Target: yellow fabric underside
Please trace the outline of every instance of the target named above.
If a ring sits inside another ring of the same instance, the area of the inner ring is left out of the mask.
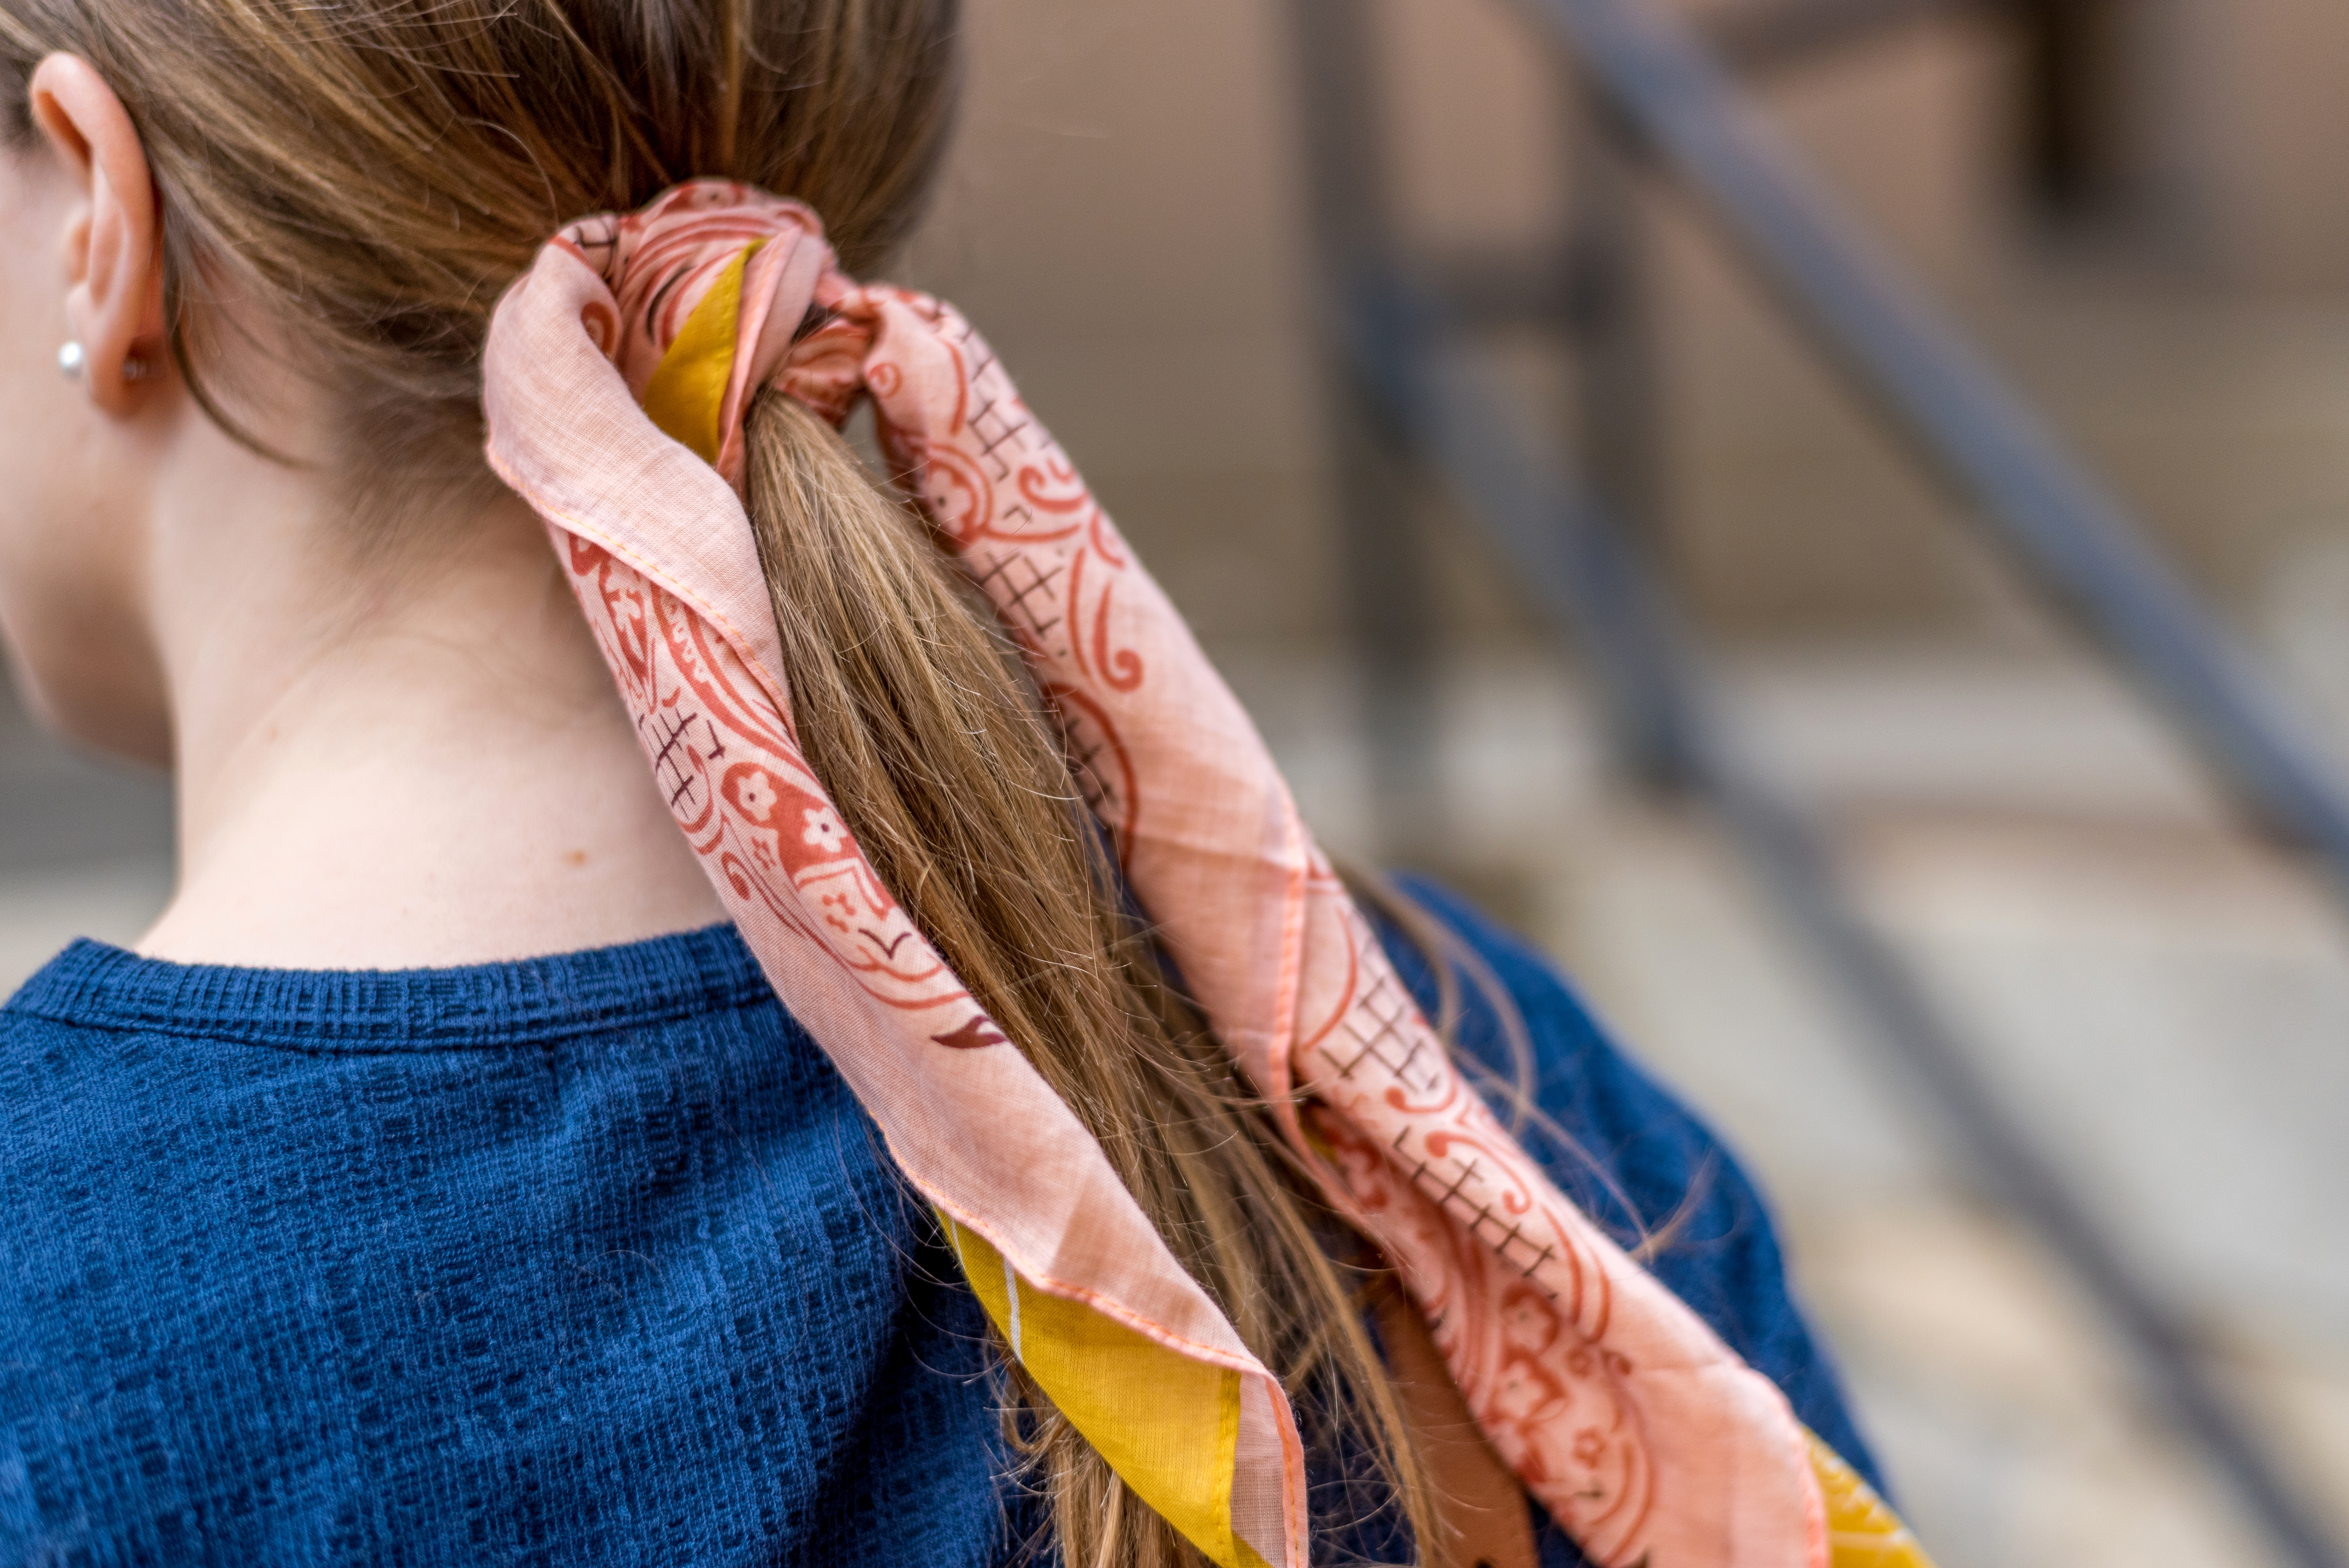
[[[999,1253],[976,1233],[947,1218],[945,1224],[974,1291],[1030,1376],[1132,1491],[1221,1568],[1269,1568],[1233,1529],[1230,1509],[1241,1406],[1240,1374],[1184,1357],[1081,1305],[1046,1294],[1010,1274]]]
[[[1239,1375],[1186,1358],[1080,1305],[1039,1291],[1009,1273],[999,1253],[974,1233],[947,1219],[947,1228],[976,1295],[1030,1375],[1130,1488],[1222,1568],[1268,1568],[1230,1526],[1230,1499],[1240,1399]],[[1806,1432],[1827,1519],[1832,1568],[1934,1568],[1930,1559],[1899,1518],[1834,1449]]]
[[[760,246],[753,242],[730,261],[688,316],[646,386],[643,408],[656,427],[709,463],[716,463],[721,445],[720,414],[736,352],[744,272],[747,262]]]
[[[1847,1462],[1816,1437],[1807,1433],[1814,1470],[1826,1509],[1832,1568],[1932,1568],[1932,1563],[1901,1521]]]

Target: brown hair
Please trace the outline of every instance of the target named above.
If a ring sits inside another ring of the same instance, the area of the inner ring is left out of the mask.
[[[30,68],[51,50],[81,54],[115,87],[140,129],[161,197],[172,351],[200,397],[226,301],[300,327],[307,372],[333,397],[346,438],[333,457],[359,503],[418,512],[492,482],[481,458],[480,356],[493,302],[560,223],[589,211],[631,209],[688,176],[725,175],[803,200],[822,213],[847,267],[869,267],[905,233],[940,153],[956,78],[952,0],[0,0],[0,58],[22,100]],[[882,876],[984,1005],[1087,1125],[1169,1243],[1292,1392],[1314,1447],[1369,1467],[1379,1505],[1399,1507],[1429,1557],[1444,1537],[1389,1378],[1365,1331],[1354,1241],[1315,1203],[1266,1113],[1163,975],[1155,953],[1124,912],[1112,868],[1014,651],[956,568],[826,424],[771,393],[752,407],[746,495],[784,644],[802,746]],[[1106,1466],[1007,1361],[1010,1426],[1046,1494],[1060,1554],[1073,1568],[1198,1562],[1198,1553],[1125,1494]]]

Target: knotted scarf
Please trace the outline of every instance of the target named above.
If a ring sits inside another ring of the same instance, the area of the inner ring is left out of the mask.
[[[1328,1199],[1394,1262],[1480,1429],[1538,1501],[1604,1568],[1852,1568],[1925,1563],[1889,1510],[1795,1420],[1785,1398],[1564,1197],[1462,1078],[1313,840],[1249,718],[976,332],[939,301],[843,277],[809,209],[749,188],[697,180],[633,213],[583,219],[554,238],[497,306],[483,371],[492,466],[541,514],[626,702],[662,792],[769,979],[840,1069],[910,1183],[937,1209],[974,1289],[1021,1366],[1137,1495],[1226,1568],[1307,1568],[1304,1455],[1286,1394],[1164,1243],[1088,1132],[973,999],[876,876],[794,740],[789,676],[740,490],[748,400],[772,383],[836,421],[868,397],[888,462],[1022,648],[1128,881],[1219,1041],[1268,1102]]]

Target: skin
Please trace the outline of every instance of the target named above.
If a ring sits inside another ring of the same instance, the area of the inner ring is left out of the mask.
[[[31,708],[56,730],[88,748],[171,769],[177,784],[181,854],[176,896],[138,951],[171,960],[305,968],[386,968],[494,961],[636,940],[720,921],[723,910],[658,797],[629,721],[535,518],[510,496],[471,518],[428,519],[429,554],[360,557],[347,498],[316,467],[276,464],[235,444],[199,409],[163,350],[158,199],[136,131],[115,94],[83,60],[47,57],[32,80],[40,143],[0,157],[0,635]],[[232,333],[216,379],[240,389],[239,414],[265,445],[291,454],[325,450],[316,391]],[[62,378],[56,355],[67,339],[84,346],[84,373]],[[133,356],[152,369],[141,379],[123,374]]]

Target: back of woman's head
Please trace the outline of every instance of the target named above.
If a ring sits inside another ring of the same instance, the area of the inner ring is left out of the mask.
[[[239,342],[280,355],[325,397],[328,452],[303,453],[351,491],[354,509],[422,515],[457,486],[493,484],[482,460],[481,352],[495,302],[561,225],[589,213],[633,209],[688,177],[726,176],[812,205],[850,271],[872,264],[903,237],[941,151],[955,78],[952,0],[0,0],[0,56],[27,137],[26,84],[44,55],[84,57],[121,98],[145,146],[162,212],[167,332],[190,387],[214,387],[235,416]],[[1363,1330],[1361,1300],[1324,1243],[1350,1247],[1283,1156],[1280,1134],[1165,978],[1131,916],[1055,735],[1004,634],[947,559],[822,419],[771,389],[750,407],[744,495],[780,630],[800,745],[882,878],[978,1000],[1092,1132],[1146,1213],[1257,1353],[1292,1387],[1311,1439],[1381,1472],[1373,1491],[1424,1531],[1433,1507],[1389,1378]],[[1047,1495],[1066,1561],[1140,1565],[1200,1559],[1143,1509],[1012,1366],[1009,1420]]]
[[[358,475],[384,459],[479,466],[481,351],[495,301],[559,225],[584,213],[636,208],[671,182],[719,174],[802,199],[821,212],[846,266],[869,265],[905,234],[944,144],[955,78],[955,0],[7,0],[0,5],[0,81],[14,96],[17,135],[32,136],[26,85],[37,60],[57,50],[86,57],[120,97],[140,130],[161,201],[172,347],[201,388],[217,370],[203,341],[241,323],[267,325],[344,416],[336,457]]]

